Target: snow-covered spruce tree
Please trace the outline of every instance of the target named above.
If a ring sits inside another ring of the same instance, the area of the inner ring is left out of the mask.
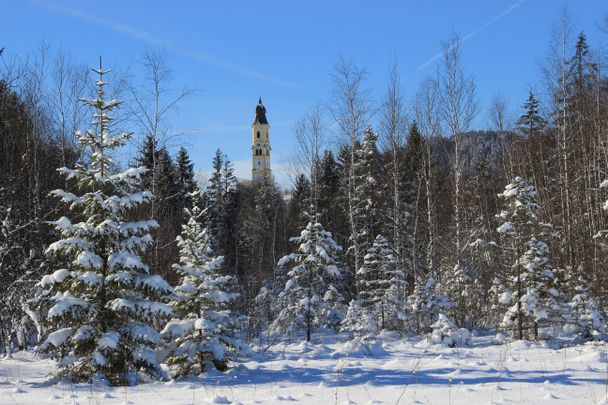
[[[431,325],[432,331],[430,338],[431,343],[438,344],[444,344],[450,347],[470,345],[471,335],[468,329],[463,328],[458,329],[446,314],[440,313],[436,322]]]
[[[356,150],[355,170],[354,171],[359,177],[359,181],[355,189],[355,214],[360,225],[359,234],[351,236],[352,240],[360,243],[360,252],[364,256],[373,243],[375,236],[379,234],[382,227],[382,211],[381,202],[385,199],[383,195],[383,184],[379,178],[379,153],[376,145],[378,137],[373,131],[371,127],[367,127],[365,131],[362,146]]]
[[[444,297],[437,293],[436,288],[436,282],[434,277],[431,275],[425,278],[421,276],[415,277],[414,282],[414,291],[408,296],[407,300],[409,307],[410,319],[413,329],[421,333],[427,333],[431,331],[433,325],[438,319],[440,313],[444,313],[446,309],[450,306],[450,302]]]
[[[575,294],[569,303],[571,309],[570,316],[570,323],[574,326],[576,333],[584,339],[589,339],[598,340],[606,337],[606,319],[599,309],[597,302],[594,297],[591,296],[588,291],[589,282],[581,274],[576,285],[574,288]]]
[[[369,308],[364,307],[360,299],[352,299],[349,304],[345,317],[341,323],[340,328],[340,332],[345,332],[351,335],[351,337],[365,340],[374,336],[377,329],[377,319],[374,318]]]
[[[555,268],[550,265],[548,244],[542,238],[554,236],[551,225],[540,222],[536,191],[533,186],[521,177],[516,177],[499,196],[505,200],[506,209],[497,216],[504,222],[496,230],[510,241],[511,249],[517,258],[511,267],[504,284],[507,290],[501,298],[501,303],[509,306],[501,323],[501,327],[511,332],[519,339],[523,339],[526,330],[532,330],[534,339],[538,339],[539,327],[553,325],[562,321],[564,308],[562,296],[559,292]]]
[[[177,180],[176,180],[179,187],[179,192],[181,193],[188,194],[194,192],[196,188],[196,182],[194,178],[194,166],[190,159],[189,155],[187,151],[184,147],[181,147],[177,155],[175,165],[176,163]]]
[[[171,320],[165,327],[161,334],[168,340],[174,340],[176,344],[167,360],[174,377],[181,377],[194,374],[200,374],[211,366],[222,371],[227,370],[227,362],[245,347],[235,336],[240,318],[231,312],[230,307],[240,294],[233,292],[233,277],[220,274],[220,269],[224,260],[222,256],[213,256],[212,243],[208,230],[204,225],[205,211],[200,208],[202,200],[201,192],[197,190],[190,195],[192,207],[186,210],[188,221],[182,228],[182,232],[177,241],[180,251],[179,263],[173,266],[181,277],[181,284],[175,288],[175,297],[171,304],[174,314],[179,318]]]
[[[162,377],[155,351],[163,344],[157,329],[171,313],[171,308],[162,302],[173,290],[159,275],[149,275],[148,266],[139,258],[151,241],[149,230],[158,225],[152,220],[130,221],[128,214],[130,209],[153,198],[151,192],[134,190],[146,168],[132,168],[115,174],[110,152],[125,144],[132,134],[125,132],[112,136],[110,111],[121,104],[116,100],[104,101],[105,72],[101,67],[95,71],[98,75],[96,99],[81,99],[96,110],[92,118],[97,129],[76,133],[77,139],[91,159],[89,163],[79,163],[73,168],[58,169],[69,179],[75,181],[75,192],[56,190],[51,192],[69,206],[73,218],[62,217],[54,223],[62,238],[48,246],[47,254],[66,257],[70,265],[43,277],[39,284],[42,289],[38,307],[48,305],[47,318],[50,332],[44,342],[37,347],[37,351],[47,353],[59,360],[60,376],[68,376],[81,381],[89,381],[95,378],[105,378],[113,384],[135,384],[141,371],[153,377]]]
[[[0,205],[0,276],[2,280],[2,284],[0,284],[0,350],[3,349],[7,358],[11,357],[13,342],[13,338],[16,332],[15,327],[22,311],[20,309],[21,303],[19,297],[22,293],[15,282],[19,280],[21,274],[25,273],[22,247],[23,241],[18,239],[12,217],[12,209],[4,209]]]
[[[48,266],[46,262],[40,261],[30,252],[26,248],[27,244],[26,237],[23,232],[27,227],[15,222],[15,214],[11,208],[3,209],[0,205],[0,280],[3,280],[0,284],[0,351],[3,347],[5,356],[10,358],[15,344],[22,350],[32,341],[38,326],[42,327],[34,313],[28,314],[27,303],[37,292],[34,286],[39,282],[41,275]]]
[[[274,333],[292,333],[299,330],[306,330],[306,340],[310,341],[313,328],[335,326],[338,320],[343,319],[343,300],[336,286],[343,274],[338,267],[338,258],[341,248],[319,222],[310,221],[298,237],[290,239],[299,245],[297,251],[285,256],[279,260],[278,266],[287,269],[286,276],[287,280],[283,289],[280,293],[275,304],[277,315],[270,328]]]
[[[357,277],[360,306],[371,314],[375,321],[374,329],[368,332],[373,333],[383,329],[404,330],[404,323],[407,319],[405,308],[405,303],[402,298],[406,287],[405,274],[399,267],[395,251],[384,236],[378,235],[364,257],[363,265],[357,273]],[[351,310],[351,316],[361,317]]]
[[[219,255],[225,255],[234,249],[234,243],[235,222],[237,199],[237,182],[232,165],[225,154],[218,149],[215,154],[213,161],[213,171],[209,180],[209,184],[204,194],[208,204],[207,208],[209,221],[206,226],[212,239],[214,252]],[[229,265],[232,263],[224,263]]]
[[[475,325],[475,320],[480,316],[476,311],[479,307],[482,294],[480,282],[480,276],[472,263],[463,261],[448,272],[441,285],[441,291],[447,298],[451,304],[446,313],[460,326],[471,328]]]

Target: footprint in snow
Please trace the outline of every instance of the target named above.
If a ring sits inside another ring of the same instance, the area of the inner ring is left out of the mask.
[[[224,396],[215,396],[211,401],[211,403],[216,404],[230,404],[233,403]]]
[[[296,401],[296,399],[289,395],[287,396],[282,396],[278,395],[276,396],[275,396],[274,400],[279,401]]]
[[[507,389],[503,387],[499,384],[497,384],[496,383],[495,388],[497,391],[503,391]]]

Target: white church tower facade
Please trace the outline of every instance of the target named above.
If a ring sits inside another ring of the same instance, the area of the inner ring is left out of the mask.
[[[256,112],[255,119],[252,125],[252,182],[259,182],[271,177],[270,158],[270,153],[271,149],[270,145],[269,130],[270,127],[266,117],[266,110],[260,97],[258,105],[256,107]]]

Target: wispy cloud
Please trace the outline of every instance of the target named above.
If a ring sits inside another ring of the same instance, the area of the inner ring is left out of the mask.
[[[34,3],[51,11],[65,15],[69,17],[97,25],[125,35],[140,41],[156,46],[164,48],[177,55],[201,62],[209,66],[226,71],[230,72],[239,76],[247,78],[266,82],[286,87],[292,87],[296,86],[294,83],[268,75],[253,71],[243,67],[238,66],[209,54],[195,50],[182,48],[175,46],[169,41],[165,39],[148,32],[138,29],[126,24],[101,18],[76,9],[64,7],[51,2],[43,2],[37,1]]]
[[[460,39],[460,42],[463,43],[473,38],[479,34],[491,25],[513,12],[516,9],[523,3],[527,0],[518,0],[500,13],[491,18],[475,30],[467,34]],[[414,73],[416,73],[424,69],[438,60],[443,56],[443,52],[439,52],[433,56],[423,63],[416,69]]]

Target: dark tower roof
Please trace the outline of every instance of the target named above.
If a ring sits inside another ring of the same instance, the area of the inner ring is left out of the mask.
[[[264,124],[268,125],[268,122],[266,116],[266,109],[262,103],[261,97],[260,97],[258,105],[256,107],[256,114],[254,122],[254,124],[258,123],[260,124]]]

